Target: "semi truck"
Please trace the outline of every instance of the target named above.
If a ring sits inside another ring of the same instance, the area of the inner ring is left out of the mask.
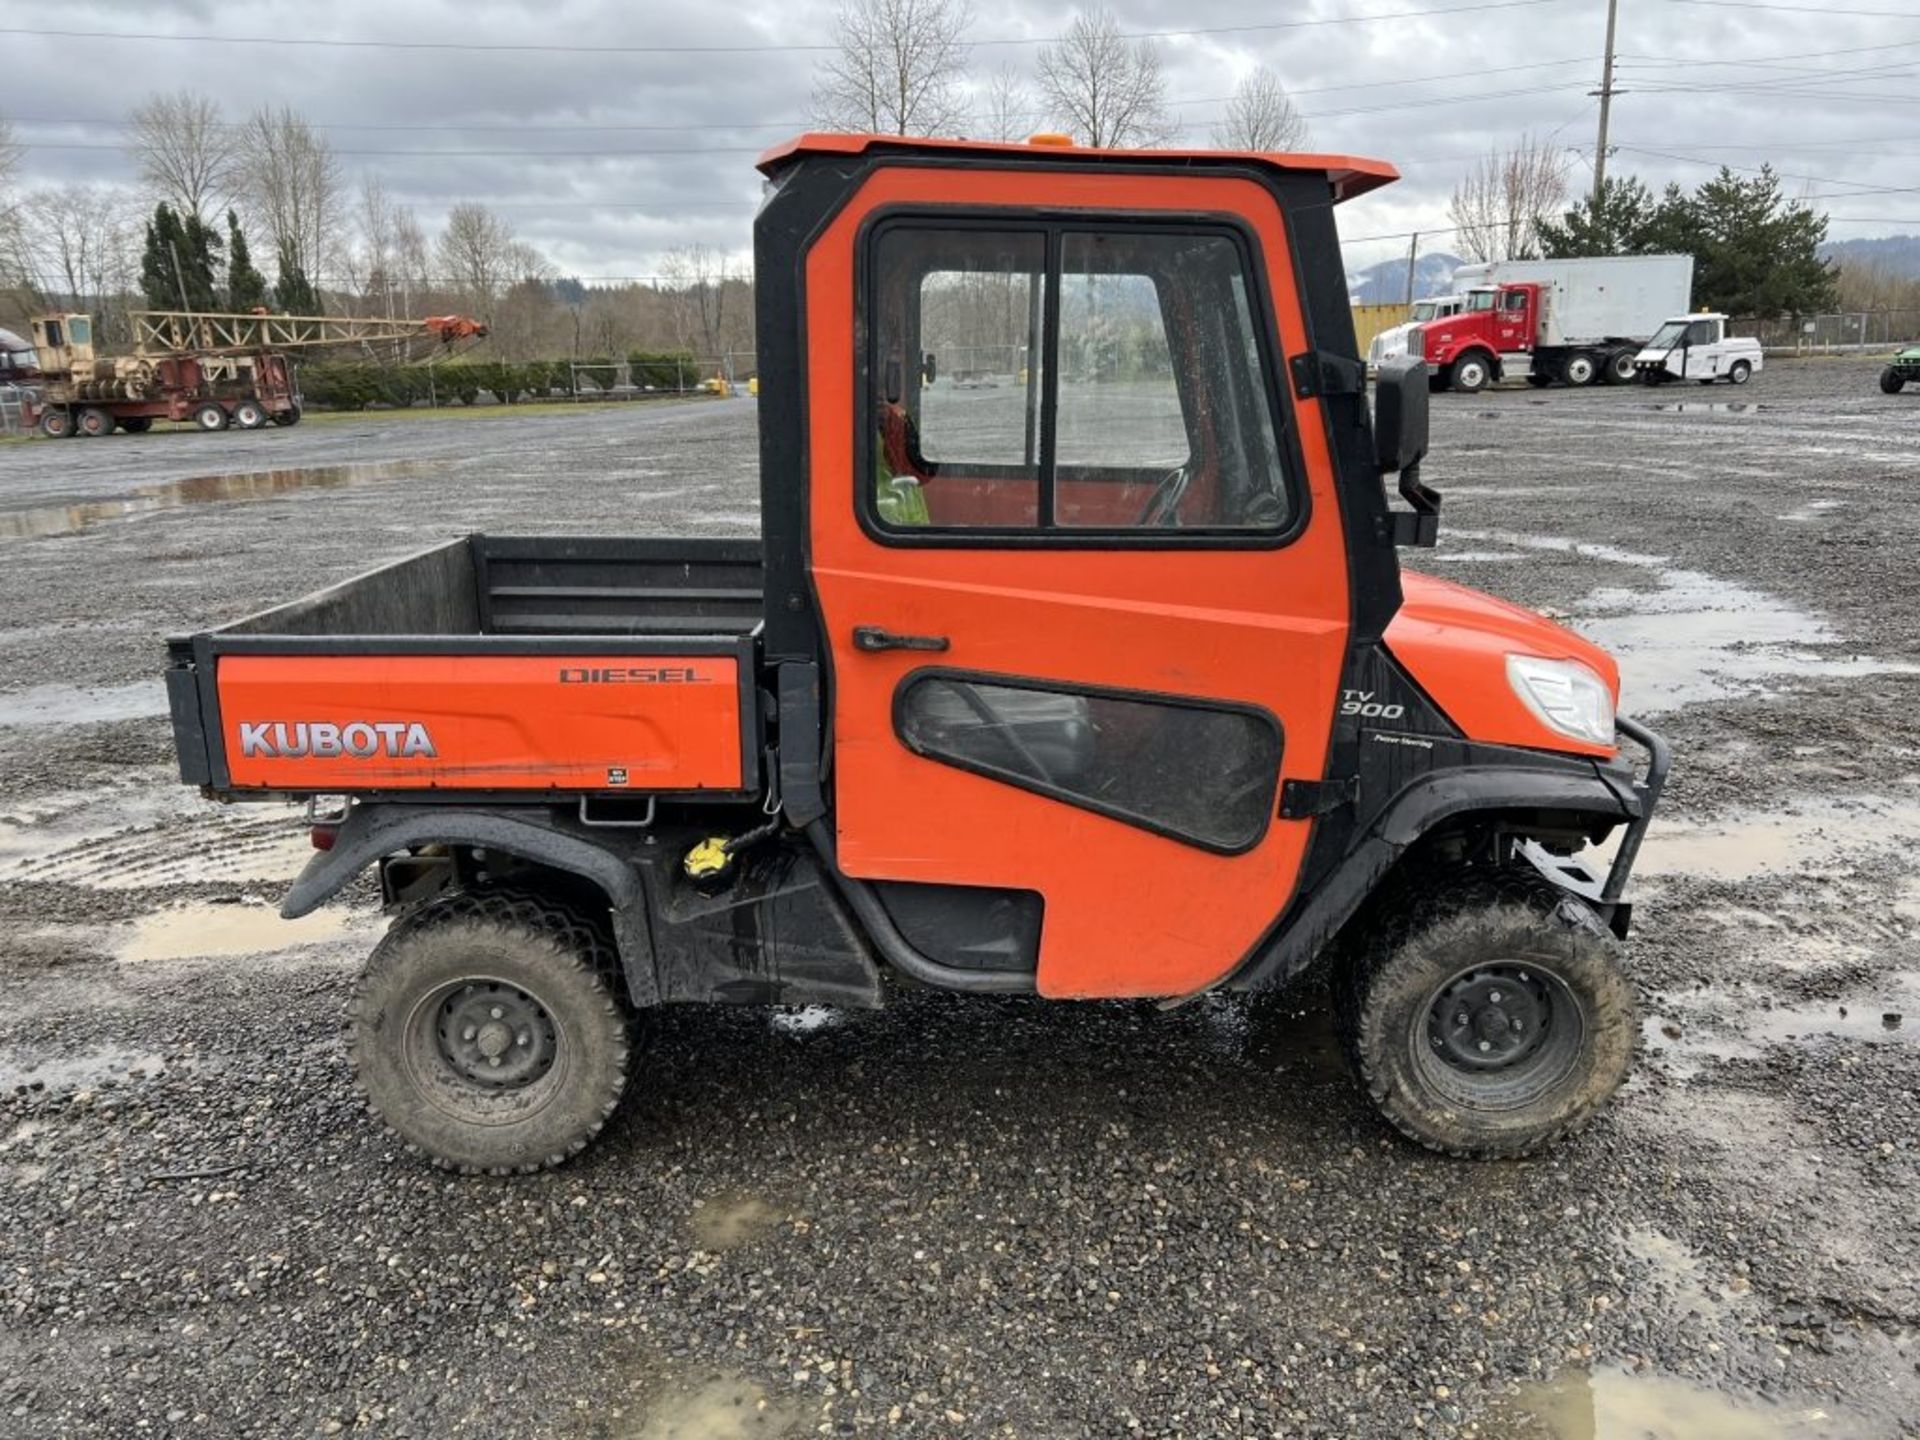
[[[131,317],[135,341],[131,355],[101,354],[90,314],[59,314],[36,317],[30,323],[40,376],[24,407],[25,423],[50,438],[107,436],[117,430],[143,434],[158,420],[190,422],[203,431],[294,425],[302,416],[293,353],[346,345],[401,345],[422,340],[442,345],[486,335],[487,327],[462,315],[403,320],[136,310]]]
[[[1431,321],[1448,318],[1458,313],[1464,306],[1466,298],[1458,293],[1423,298],[1412,303],[1408,320],[1399,325],[1382,330],[1369,342],[1368,365],[1374,370],[1387,361],[1414,352],[1422,326]]]
[[[1517,260],[1462,266],[1454,273],[1453,290],[1465,299],[1458,315],[1422,326],[1423,356],[1432,371],[1436,387],[1471,393],[1504,379],[1524,379],[1536,386],[1631,382],[1635,377],[1635,359],[1644,344],[1671,315],[1685,311],[1690,305],[1693,261],[1690,255],[1637,255],[1558,260]]]
[[[1630,925],[1629,878],[1671,761],[1664,741],[1617,710],[1620,668],[1607,652],[1534,612],[1400,566],[1400,548],[1435,543],[1442,497],[1421,481],[1429,392],[1417,358],[1385,366],[1371,412],[1339,258],[1334,205],[1397,178],[1387,163],[1348,156],[1168,151],[815,133],[770,150],[756,236],[760,537],[618,537],[618,512],[587,536],[460,537],[260,614],[170,641],[165,677],[182,780],[223,802],[307,797],[314,855],[281,902],[286,917],[312,912],[373,866],[393,921],[354,988],[348,1042],[359,1084],[397,1137],[449,1169],[509,1174],[564,1162],[602,1129],[645,1049],[635,1017],[669,1004],[885,1006],[914,988],[1068,1001],[1266,996],[1322,972],[1364,1093],[1409,1138],[1455,1156],[1528,1154],[1585,1125],[1627,1075],[1640,1031],[1621,946]],[[953,388],[941,357],[987,343],[1042,359],[1011,385]]]

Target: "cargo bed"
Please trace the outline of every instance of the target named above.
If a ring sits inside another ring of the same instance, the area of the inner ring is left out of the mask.
[[[443,544],[276,608],[169,643],[168,692],[183,779],[227,799],[333,793],[375,795],[443,791],[533,799],[556,795],[757,793],[761,745],[754,672],[763,598],[759,541],[475,536]]]

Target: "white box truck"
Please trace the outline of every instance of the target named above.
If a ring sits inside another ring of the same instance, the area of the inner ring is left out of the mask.
[[[1453,288],[1466,302],[1457,314],[1422,326],[1423,353],[1438,386],[1473,392],[1504,378],[1523,378],[1534,384],[1626,383],[1635,379],[1635,358],[1647,339],[1671,316],[1689,309],[1694,259],[1688,255],[1636,255],[1557,260],[1512,260],[1462,266],[1454,273]]]

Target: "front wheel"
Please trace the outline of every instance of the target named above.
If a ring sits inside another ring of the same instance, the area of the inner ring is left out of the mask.
[[[1906,379],[1901,372],[1891,365],[1883,369],[1879,378],[1879,386],[1883,393],[1890,394],[1899,394],[1903,388]]]
[[[1492,380],[1491,364],[1483,357],[1475,352],[1458,359],[1451,368],[1451,385],[1454,390],[1461,393],[1477,393],[1485,389]]]
[[[617,965],[602,931],[582,913],[534,894],[482,891],[441,896],[398,919],[368,961],[351,1004],[350,1047],[358,1083],[390,1130],[443,1168],[469,1173],[529,1172],[560,1164],[586,1146],[614,1111],[624,1087],[629,1051],[627,1020],[615,993]]]
[[[76,432],[72,413],[64,408],[55,407],[44,410],[39,417],[38,427],[43,436],[56,439],[70,437]]]
[[[1582,1128],[1619,1088],[1632,1066],[1639,1031],[1635,990],[1619,962],[1617,944],[1588,907],[1536,877],[1504,874],[1493,880],[1464,882],[1451,896],[1423,908],[1390,940],[1356,962],[1348,984],[1347,1042],[1356,1070],[1374,1105],[1402,1133],[1428,1148],[1464,1158],[1524,1156]]]

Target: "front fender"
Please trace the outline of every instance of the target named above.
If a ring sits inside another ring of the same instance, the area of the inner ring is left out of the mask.
[[[332,848],[315,854],[292,884],[282,902],[281,915],[289,920],[304,915],[336,894],[369,865],[386,856],[429,844],[473,846],[510,854],[583,878],[607,895],[615,938],[630,991],[637,1006],[652,1004],[657,998],[657,984],[645,896],[638,874],[626,860],[596,842],[555,828],[551,824],[497,808],[356,804],[339,827]]]

